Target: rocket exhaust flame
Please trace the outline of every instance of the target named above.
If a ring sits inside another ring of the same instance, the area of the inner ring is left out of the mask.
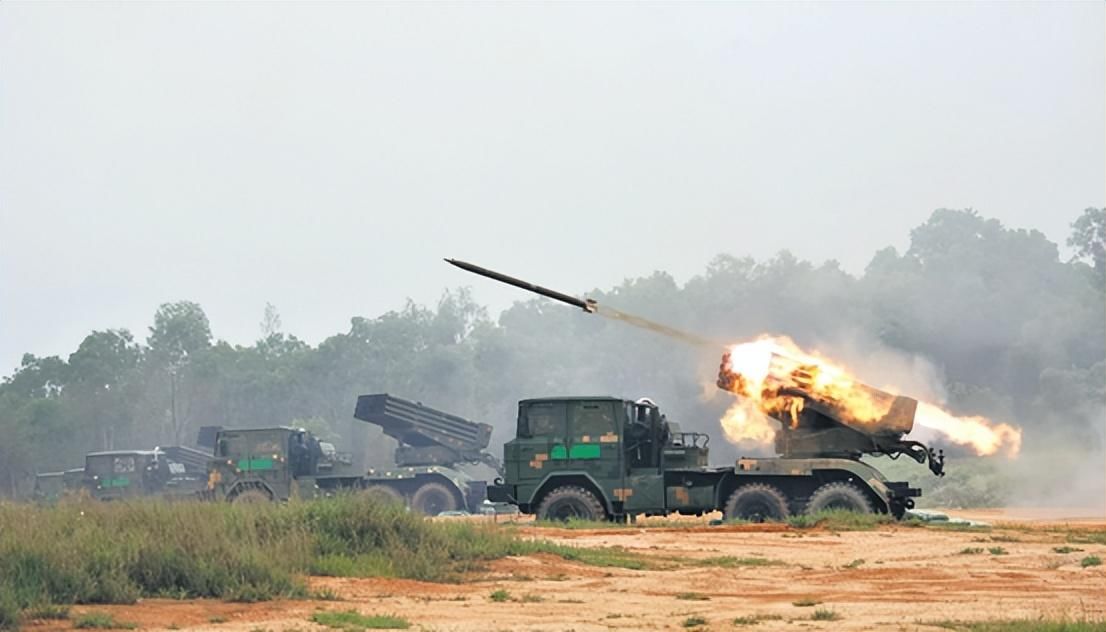
[[[717,386],[743,398],[724,415],[722,422],[727,438],[735,442],[746,441],[766,442],[772,437],[765,429],[771,427],[769,416],[795,427],[804,408],[811,407],[832,417],[870,432],[903,435],[918,426],[938,433],[950,442],[968,447],[980,455],[990,455],[1002,451],[1014,457],[1020,449],[1021,431],[1007,424],[997,423],[982,417],[958,417],[931,403],[919,402],[865,385],[842,366],[822,356],[805,352],[787,337],[762,337],[750,342],[731,346],[723,357]]]

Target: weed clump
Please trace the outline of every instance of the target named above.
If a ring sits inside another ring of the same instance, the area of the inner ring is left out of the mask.
[[[329,627],[350,632],[357,632],[367,629],[409,629],[410,623],[405,619],[392,615],[364,615],[354,610],[334,611],[318,612],[311,616],[310,621]]]
[[[684,628],[690,628],[702,626],[707,624],[707,620],[700,616],[690,616],[685,619],[682,624]]]
[[[138,628],[136,624],[129,622],[120,622],[115,620],[113,616],[108,613],[102,612],[88,612],[75,618],[73,622],[73,627],[79,629],[133,629]]]
[[[1083,568],[1094,566],[1099,566],[1103,563],[1100,557],[1096,555],[1090,555],[1082,559],[1080,563]]]
[[[676,599],[681,600],[701,601],[705,601],[710,600],[709,596],[705,594],[696,592],[684,592],[676,595]]]
[[[819,608],[815,610],[811,617],[812,620],[819,621],[833,621],[841,619],[841,615],[830,609]]]
[[[839,531],[863,531],[875,529],[881,525],[893,523],[895,518],[884,514],[870,514],[860,513],[844,510],[825,510],[810,514],[803,514],[787,518],[788,525],[794,528],[805,529],[819,527]]]

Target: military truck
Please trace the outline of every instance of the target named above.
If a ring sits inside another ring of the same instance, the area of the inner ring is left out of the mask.
[[[173,460],[161,449],[156,448],[152,450],[118,450],[89,453],[86,457],[82,484],[92,498],[104,501],[122,500],[146,496],[189,497],[203,487],[204,479],[201,473],[183,463]]]
[[[208,466],[208,498],[238,503],[283,501],[293,497],[311,498],[319,493],[359,487],[361,475],[353,469],[351,455],[337,452],[332,444],[318,440],[312,433],[301,428],[281,426],[255,429],[219,429],[215,436],[214,455]]]
[[[482,452],[490,440],[491,426],[474,422],[387,394],[359,396],[354,413],[356,419],[379,425],[385,433],[400,442],[395,454],[396,466],[356,471],[350,454],[338,452],[332,444],[320,440],[307,430],[289,427],[219,430],[215,436],[215,454],[209,466],[209,497],[236,502],[283,501],[296,496],[306,498],[334,493],[341,490],[357,490],[404,503],[416,511],[429,515],[466,508],[475,512],[486,497],[486,483],[457,468],[464,463],[498,464],[494,457]]]
[[[777,438],[780,458],[740,458],[733,467],[707,467],[709,436],[681,431],[648,398],[634,401],[612,397],[558,397],[524,400],[519,403],[516,436],[504,446],[505,476],[487,489],[490,501],[515,503],[521,512],[552,520],[575,518],[594,520],[677,513],[695,515],[721,510],[727,518],[755,520],[782,520],[793,514],[830,509],[885,513],[901,518],[922,492],[906,483],[888,481],[878,470],[860,461],[862,454],[909,455],[917,460],[930,460],[933,471],[939,474],[944,460],[919,444],[901,438],[912,426],[915,400],[898,397],[885,420],[871,428],[845,422],[815,402],[802,410],[796,423],[783,423]]]
[[[81,488],[84,471],[83,467],[64,471],[43,473],[36,474],[31,498],[36,501],[50,503],[55,502],[69,494],[78,492]]]

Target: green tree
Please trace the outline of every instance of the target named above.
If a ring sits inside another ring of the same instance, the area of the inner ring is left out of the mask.
[[[1067,241],[1067,245],[1075,249],[1077,259],[1089,259],[1100,284],[1106,280],[1106,208],[1095,208],[1091,207],[1084,210],[1083,214],[1071,224],[1072,233]]]
[[[207,316],[198,304],[188,301],[162,304],[157,311],[147,341],[151,361],[156,370],[164,374],[168,387],[167,418],[174,443],[181,443],[184,429],[188,424],[196,386],[192,370],[196,357],[211,348],[212,337]]]

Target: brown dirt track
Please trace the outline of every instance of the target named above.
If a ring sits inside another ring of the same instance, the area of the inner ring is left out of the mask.
[[[578,530],[518,527],[523,534],[581,546],[622,546],[656,562],[657,570],[634,570],[589,566],[546,555],[499,560],[461,584],[437,584],[404,580],[312,578],[312,588],[336,591],[344,601],[286,601],[255,604],[233,604],[214,601],[147,600],[134,606],[79,606],[73,612],[110,611],[118,620],[138,623],[141,628],[239,631],[327,629],[307,621],[314,611],[355,609],[366,614],[395,614],[409,619],[416,630],[682,630],[688,616],[702,617],[708,624],[692,629],[922,630],[941,629],[925,622],[1028,618],[1106,620],[1106,566],[1082,568],[1079,562],[1086,555],[1106,556],[1105,544],[1067,543],[1068,529],[1094,533],[1100,543],[1106,526],[1104,519],[974,512],[973,518],[1008,521],[987,532],[889,526],[873,531],[794,530],[778,525],[708,527],[704,521],[688,521],[687,527]],[[780,565],[724,567],[696,565],[694,561],[719,556],[764,557]],[[753,626],[733,626],[736,616],[776,615]],[[810,618],[817,608],[833,610],[841,619],[817,622]],[[27,625],[28,630],[68,629],[66,621]],[[510,592],[512,601],[494,603],[488,595],[499,588]],[[1058,555],[1051,549],[1067,544],[1084,551]],[[811,608],[792,605],[803,598],[823,602]],[[700,593],[708,600],[679,599],[680,593]],[[989,547],[1004,547],[1006,555],[990,555]],[[982,554],[960,554],[964,548],[983,548]],[[543,601],[523,603],[527,596],[541,597]]]

